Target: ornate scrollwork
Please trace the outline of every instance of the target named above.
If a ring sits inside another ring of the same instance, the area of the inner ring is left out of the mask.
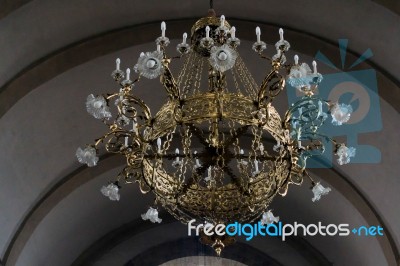
[[[126,157],[127,165],[120,174],[117,181],[104,188],[102,193],[114,200],[119,199],[118,191],[121,179],[128,183],[137,182],[143,193],[153,192],[157,202],[182,223],[195,219],[197,223],[212,223],[251,222],[265,214],[270,203],[277,194],[286,195],[290,184],[301,185],[306,176],[316,185],[306,170],[306,158],[324,153],[323,140],[331,140],[337,148],[340,163],[347,163],[356,151],[336,143],[318,132],[328,115],[323,111],[323,107],[328,107],[335,125],[340,125],[350,118],[351,106],[326,102],[312,95],[322,78],[313,63],[313,71],[305,64],[299,64],[297,56],[294,65],[285,65],[286,59],[285,53],[291,46],[283,37],[283,30],[279,31],[280,39],[275,46],[277,53],[270,58],[263,55],[266,45],[260,38],[261,30],[256,28],[257,41],[252,47],[261,57],[270,61],[272,69],[258,86],[236,50],[241,41],[235,36],[235,29],[224,20],[211,16],[199,20],[192,28],[191,44],[186,43],[187,34],[183,34],[183,42],[177,46],[180,57],[168,58],[165,51],[170,40],[165,36],[166,24],[162,23],[162,36],[156,39],[157,51],[141,53],[135,69],[140,76],[132,82],[129,69],[125,72],[119,69],[120,60],[116,60],[117,68],[111,75],[121,86],[120,91],[114,94],[97,96],[89,95],[86,106],[89,113],[109,126],[109,132],[84,149],[78,148],[77,153],[78,160],[94,167],[98,160],[97,154],[100,143],[105,143],[106,152],[121,154]],[[140,78],[154,79],[159,76],[169,99],[152,118],[148,104],[132,94]],[[287,76],[284,72],[288,74],[288,83],[306,95],[290,107],[283,119],[271,103],[284,88]],[[202,237],[203,241],[214,247],[219,254],[223,247],[233,241],[229,238],[217,238],[211,239]],[[187,57],[176,81],[169,67],[172,60],[183,56]],[[314,201],[328,191],[319,184],[314,191]],[[110,104],[112,98],[117,108],[117,114],[113,122]],[[151,209],[152,215],[157,214],[156,209]]]

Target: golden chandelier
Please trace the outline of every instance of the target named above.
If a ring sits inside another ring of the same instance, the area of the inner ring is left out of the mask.
[[[287,192],[289,184],[300,185],[306,177],[312,181],[313,202],[331,190],[313,181],[305,169],[307,157],[323,154],[325,140],[333,141],[339,164],[347,163],[355,154],[354,148],[339,144],[318,131],[330,114],[335,125],[340,125],[348,121],[352,110],[349,105],[328,102],[313,95],[322,79],[313,61],[313,70],[305,63],[300,64],[296,55],[293,64],[287,64],[285,54],[291,46],[283,37],[283,30],[279,30],[280,40],[275,44],[276,52],[271,58],[263,54],[267,46],[260,38],[260,27],[256,29],[257,40],[251,48],[272,65],[261,85],[257,85],[237,51],[240,41],[236,36],[236,28],[230,26],[223,15],[218,19],[211,10],[208,16],[200,19],[192,27],[189,45],[186,32],[181,43],[177,45],[178,56],[170,58],[165,51],[170,42],[165,34],[166,28],[165,22],[161,24],[162,35],[156,39],[157,50],[141,54],[133,70],[139,75],[135,80],[131,80],[130,69],[125,72],[120,69],[120,59],[116,61],[117,66],[111,75],[120,86],[120,90],[115,93],[96,96],[89,94],[86,105],[88,112],[96,118],[102,120],[110,130],[92,144],[77,150],[78,161],[92,167],[97,164],[100,144],[104,143],[105,150],[110,153],[116,153],[126,157],[126,166],[114,181],[103,187],[100,191],[112,200],[119,200],[118,192],[122,184],[137,182],[142,193],[152,192],[155,196],[155,204],[142,217],[153,222],[161,222],[156,205],[160,205],[181,222],[187,223],[194,218],[197,223],[226,224],[233,222],[251,222],[262,217],[262,224],[278,221],[267,208],[277,193],[284,196]],[[142,77],[152,79],[159,77],[168,97],[165,103],[155,115],[151,114],[149,106],[134,94],[140,87],[138,82]],[[273,100],[289,83],[288,89],[297,89],[305,95],[290,107],[282,118],[272,104]],[[231,239],[203,238],[203,242],[211,245],[219,252]],[[183,65],[178,75],[174,77],[168,65],[176,59],[184,60]]]

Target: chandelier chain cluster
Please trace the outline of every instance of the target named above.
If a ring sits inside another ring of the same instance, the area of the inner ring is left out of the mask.
[[[285,54],[290,48],[289,42],[285,40],[283,29],[279,30],[279,39],[274,47],[276,51],[270,58],[263,53],[267,46],[261,39],[261,29],[256,27],[256,41],[251,48],[265,61],[270,63],[271,69],[258,86],[238,52],[240,41],[236,34],[236,28],[230,26],[224,17],[209,16],[200,19],[192,27],[189,45],[186,32],[176,48],[179,56],[169,57],[166,51],[170,41],[166,34],[166,23],[161,22],[161,36],[156,39],[156,50],[141,53],[134,68],[137,78],[131,80],[131,70],[121,71],[120,60],[116,59],[116,68],[111,75],[120,86],[119,91],[111,94],[89,95],[86,104],[87,111],[94,117],[103,121],[109,128],[108,132],[84,148],[78,148],[76,154],[79,161],[91,167],[97,164],[102,143],[108,153],[122,154],[128,163],[115,180],[102,188],[101,192],[112,200],[120,200],[119,191],[122,184],[137,182],[143,193],[153,192],[155,196],[155,203],[141,218],[159,223],[157,204],[161,206],[184,224],[193,219],[200,223],[250,222],[261,218],[263,224],[277,222],[280,217],[274,217],[268,206],[277,194],[286,195],[290,184],[301,185],[304,179],[310,179],[315,202],[331,190],[313,180],[306,170],[307,158],[323,154],[327,141],[333,143],[340,165],[348,163],[355,154],[355,149],[337,142],[319,131],[330,115],[333,124],[339,126],[349,120],[352,110],[350,105],[329,102],[316,96],[315,92],[324,77],[317,71],[316,61],[312,62],[312,70],[307,63],[299,63],[299,57],[295,55],[293,64],[288,64]],[[153,116],[148,105],[135,94],[141,78],[154,79],[159,77],[167,96],[166,102]],[[297,90],[304,95],[281,117],[272,104],[285,87]],[[169,67],[171,61],[183,59],[181,70],[175,79]],[[211,243],[220,249],[224,244],[220,238]]]

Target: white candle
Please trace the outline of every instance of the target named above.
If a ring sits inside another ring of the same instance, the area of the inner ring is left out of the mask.
[[[316,61],[314,61],[312,62],[314,74],[317,74],[317,65]]]
[[[167,24],[163,21],[162,23],[161,21],[161,25],[162,37],[165,37],[166,25]]]
[[[283,41],[284,39],[284,35],[283,37],[284,32],[282,28],[279,29],[280,40]]]
[[[187,32],[183,33],[183,42],[181,43],[186,44],[187,37],[187,33],[185,33]]]
[[[294,57],[295,64],[298,65],[299,57],[300,56],[296,55]]]
[[[209,38],[210,27],[208,26],[206,26],[206,38]]]
[[[235,39],[235,35],[236,29],[234,26],[232,27],[230,33],[231,31],[231,38],[234,39]]]
[[[116,60],[116,70],[120,70],[120,60],[118,57]]]
[[[321,116],[322,112],[322,103],[320,100],[318,103],[318,116]]]
[[[261,154],[264,154],[264,147],[262,143],[260,143],[259,148]]]
[[[179,155],[179,150],[178,147],[175,151],[176,154]],[[175,159],[176,162],[179,162],[179,158],[178,155]]]
[[[157,139],[157,144],[158,152],[160,153],[161,152],[161,148],[162,142],[160,138]]]
[[[221,15],[220,19],[221,25],[220,24],[221,28],[224,27],[225,17],[224,15]]]
[[[130,70],[131,69],[127,68],[126,73],[126,79],[129,80],[130,80]]]
[[[260,27],[257,26],[256,28],[257,42],[261,42],[260,41],[261,32]]]
[[[259,172],[259,167],[258,162],[255,158],[254,162],[255,168],[255,172]]]

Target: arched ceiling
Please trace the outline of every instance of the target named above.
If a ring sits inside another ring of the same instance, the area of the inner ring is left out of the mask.
[[[104,157],[97,169],[82,167],[76,162],[74,154],[77,147],[90,142],[107,130],[85,113],[84,102],[87,94],[108,92],[116,89],[109,76],[115,57],[121,57],[124,66],[133,66],[139,53],[153,48],[152,40],[159,35],[159,24],[155,21],[169,20],[167,34],[174,39],[190,29],[192,22],[207,12],[207,1],[56,1],[36,0],[32,1],[4,1],[0,4],[0,44],[0,109],[0,144],[2,148],[0,155],[0,262],[6,265],[72,265],[122,265],[153,246],[185,237],[186,227],[174,222],[164,213],[165,224],[148,227],[138,219],[153,199],[149,196],[141,197],[135,185],[122,189],[122,200],[117,203],[107,201],[99,192],[99,187],[114,177],[124,163],[114,156]],[[312,203],[308,185],[292,188],[287,197],[277,199],[272,206],[284,221],[346,223],[354,225],[384,225],[386,235],[382,238],[328,238],[318,237],[294,240],[284,243],[270,239],[258,239],[245,244],[269,256],[282,265],[319,265],[333,263],[339,265],[396,265],[399,258],[400,214],[397,204],[399,200],[398,130],[400,93],[399,84],[399,62],[395,56],[399,52],[400,34],[398,6],[395,1],[320,1],[316,4],[308,1],[247,1],[245,10],[241,1],[215,1],[215,8],[233,21],[242,40],[241,53],[257,81],[261,80],[265,70],[250,49],[255,25],[262,26],[264,40],[271,44],[276,40],[278,26],[287,27],[286,36],[295,51],[307,62],[320,50],[331,57],[336,64],[340,62],[336,41],[340,38],[349,38],[350,59],[353,61],[369,47],[375,55],[359,68],[377,70],[381,115],[383,124],[382,131],[360,134],[359,143],[373,145],[382,152],[382,161],[376,164],[352,164],[332,169],[312,169],[314,176],[333,186],[333,193],[316,204]],[[136,93],[155,107],[164,101],[164,93],[158,83],[144,80]],[[288,103],[283,95],[276,105],[283,111]],[[134,227],[145,228],[142,233],[133,233]],[[158,238],[162,232],[170,232],[170,237]],[[327,67],[321,67],[321,73],[332,71]]]

